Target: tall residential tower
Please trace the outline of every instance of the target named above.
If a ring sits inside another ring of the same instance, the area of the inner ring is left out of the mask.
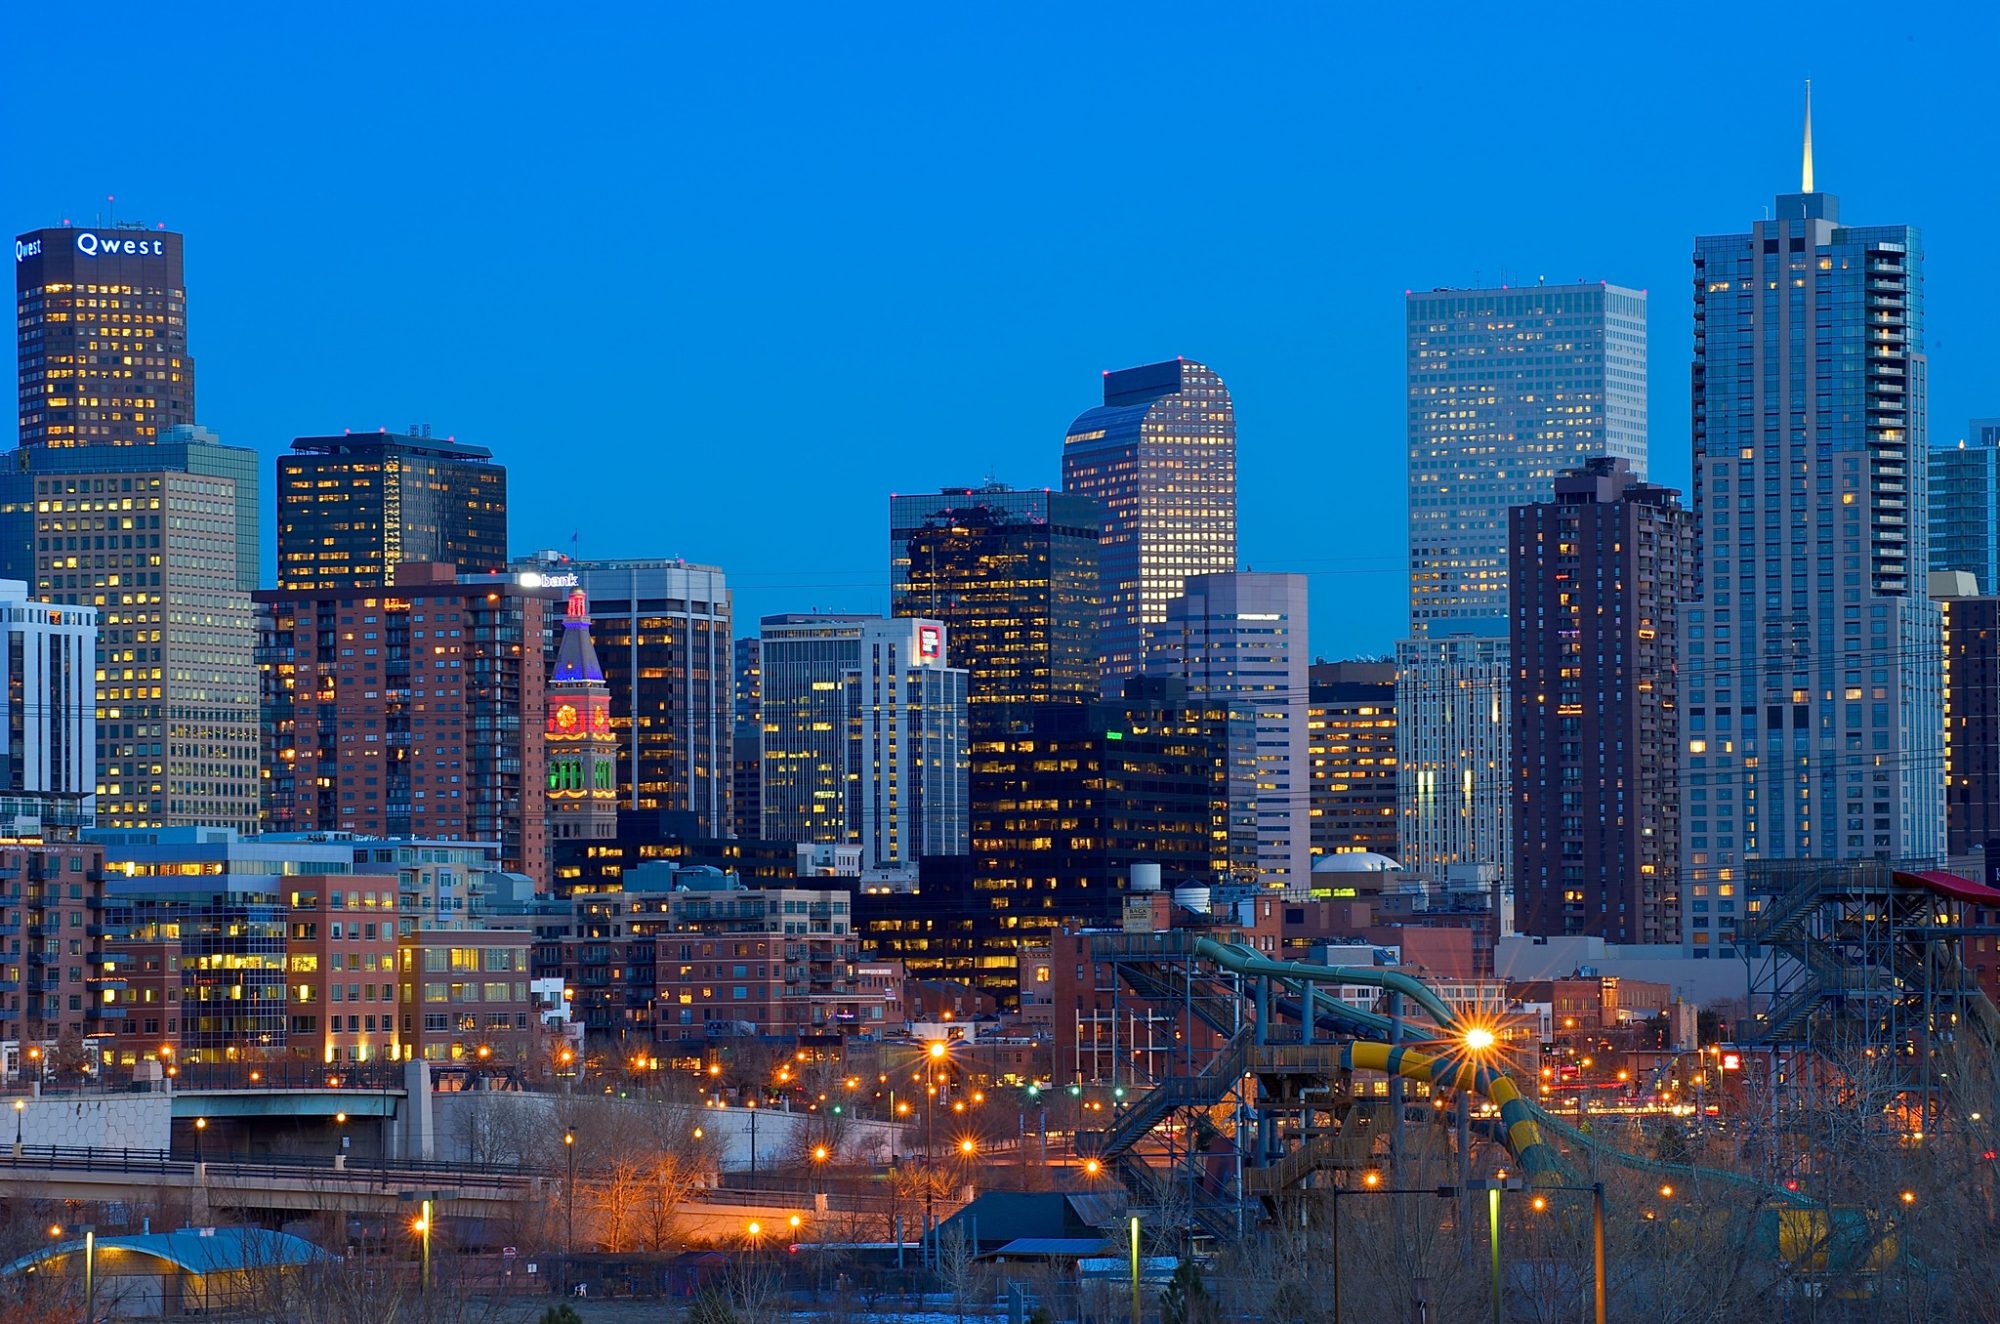
[[[1749,859],[1937,858],[1944,853],[1945,819],[1939,613],[1927,596],[1928,532],[1920,507],[1927,461],[1922,246],[1914,227],[1844,225],[1835,196],[1812,189],[1809,153],[1802,192],[1777,196],[1770,215],[1743,233],[1698,238],[1694,253],[1693,473],[1699,547],[1698,596],[1684,613],[1685,736],[1683,754],[1689,943],[1694,955],[1735,956],[1735,934],[1749,910],[1743,868]]]
[[[1622,460],[1600,458],[1556,481],[1554,499],[1512,511],[1512,716],[1514,879],[1521,933],[1537,935],[1592,935],[1620,943],[1656,944],[1680,941],[1680,805],[1678,779],[1679,610],[1692,574],[1692,521],[1672,490],[1638,482]]]

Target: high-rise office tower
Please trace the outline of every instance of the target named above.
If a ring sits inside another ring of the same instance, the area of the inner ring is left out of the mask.
[[[1165,621],[1150,634],[1147,673],[1184,682],[1190,696],[1224,701],[1241,707],[1254,723],[1256,744],[1255,800],[1259,884],[1270,887],[1305,887],[1309,874],[1307,706],[1308,695],[1307,580],[1300,574],[1235,572],[1189,576],[1181,595],[1168,604]]]
[[[108,827],[196,824],[250,827],[256,820],[256,675],[249,595],[259,574],[257,461],[254,452],[223,446],[193,423],[195,412],[180,235],[117,225],[33,231],[16,239],[21,447],[0,464],[0,577],[23,580],[37,599],[93,606],[99,611],[98,821]]]
[[[1643,478],[1646,461],[1646,295],[1602,283],[1415,293],[1406,296],[1407,402],[1411,632],[1414,641],[1447,641],[1445,648],[1399,647],[1398,720],[1402,863],[1435,872],[1452,864],[1504,864],[1511,853],[1506,720],[1508,513],[1512,507],[1549,499],[1556,475],[1592,456],[1624,457]],[[1427,724],[1448,719],[1467,723],[1434,729]]]
[[[1926,499],[1930,543],[1929,570],[1966,572],[1975,576],[1980,593],[2000,592],[2000,419],[1975,419],[1969,424],[1968,438],[1951,447],[1937,447],[1930,451],[1928,491]]]
[[[168,428],[194,424],[194,369],[188,350],[182,235],[119,224],[106,228],[51,228],[22,234],[16,240],[19,424],[22,447],[146,446]]]
[[[259,592],[265,747],[265,824],[271,831],[351,831],[386,837],[417,837],[499,843],[503,868],[548,882],[545,714],[545,636],[555,597],[533,574],[458,575],[450,565],[409,562],[398,567],[391,587]]]
[[[1397,647],[1397,800],[1400,814],[1398,859],[1407,869],[1423,871],[1439,879],[1454,865],[1497,865],[1506,877],[1512,866],[1510,795],[1509,651],[1507,638],[1459,635],[1400,641]]]
[[[470,571],[491,571],[507,565],[507,473],[484,448],[433,438],[427,425],[405,434],[368,433],[296,438],[291,453],[277,459],[278,587],[291,591],[383,586],[392,581],[395,567],[407,561],[456,564]]]
[[[1411,634],[1504,634],[1507,616],[1508,512],[1512,507],[1548,500],[1556,475],[1593,456],[1623,457],[1642,480],[1646,471],[1646,295],[1642,292],[1601,284],[1410,293],[1406,296]]]
[[[882,902],[863,937],[883,955],[903,959],[912,973],[969,980],[1008,998],[1015,990],[1017,952],[1068,920],[1097,925],[1116,922],[1136,864],[1158,865],[1158,879],[1170,888],[1242,883],[1257,870],[1254,822],[1236,816],[1235,807],[1248,803],[1244,777],[1254,754],[1254,723],[1239,707],[1220,699],[1192,696],[1177,679],[1136,678],[1117,701],[1039,704],[1010,728],[977,741],[972,757],[969,858],[961,869],[925,870],[920,894],[858,899],[857,910]]]
[[[913,869],[923,856],[964,855],[967,844],[968,676],[963,669],[948,665],[946,626],[916,617],[869,621],[860,632],[856,664],[844,674],[842,695],[846,730],[846,819],[849,837],[862,845],[864,869]]]
[[[1393,857],[1398,851],[1396,796],[1396,667],[1390,662],[1346,661],[1313,664],[1308,671],[1307,741],[1310,766],[1309,793],[1310,837],[1313,856],[1367,851]]]
[[[1512,685],[1514,884],[1521,932],[1536,935],[1588,934],[1624,944],[1680,942],[1678,741],[1680,601],[1691,591],[1693,522],[1673,491],[1637,481],[1625,461],[1603,456],[1556,480],[1553,500],[1515,508],[1511,519]]]
[[[97,818],[101,827],[228,826],[250,829],[256,823],[258,731],[254,625],[250,600],[258,575],[258,462],[254,451],[221,445],[207,429],[174,426],[149,445],[26,446],[0,460],[0,577],[22,579],[38,599],[92,606],[98,611]]]
[[[97,791],[95,722],[97,613],[94,608],[29,601],[24,582],[0,580],[0,837],[73,838],[78,829],[93,826]]]
[[[863,615],[784,614],[764,617],[760,623],[763,730],[761,748],[762,839],[803,843],[847,842],[847,729],[845,721],[845,676],[858,666],[863,627],[882,618]]]
[[[1236,506],[1235,421],[1231,396],[1218,375],[1200,363],[1179,359],[1104,374],[1103,404],[1080,415],[1067,430],[1063,455],[1063,490],[1098,500],[1103,518],[1099,557],[1100,627],[1098,643],[1103,694],[1120,695],[1124,680],[1144,673],[1147,633],[1164,621],[1167,604],[1180,594],[1188,576],[1236,570]]]
[[[1746,859],[1936,858],[1946,846],[1939,615],[1926,594],[1929,531],[1912,499],[1926,490],[1922,240],[1911,226],[1846,226],[1833,195],[1813,189],[1809,148],[1801,192],[1778,196],[1770,216],[1744,233],[1698,238],[1694,253],[1693,473],[1700,560],[1695,599],[1684,612],[1684,804],[1688,876],[1687,937],[1694,955],[1731,956],[1746,907]]]
[[[739,839],[756,839],[761,829],[761,740],[762,736],[761,667],[761,641],[754,635],[734,640],[734,717],[732,751],[732,834]]]
[[[610,691],[592,642],[588,604],[582,588],[569,591],[560,640],[546,686],[544,736],[547,748],[548,837],[553,841],[576,839],[606,840],[617,835],[617,740],[611,726]]]
[[[590,608],[594,643],[612,695],[612,727],[620,742],[619,803],[626,808],[692,813],[702,836],[727,836],[731,822],[732,701],[732,602],[722,569],[676,559],[577,561],[544,551],[516,565],[547,588],[584,588]]]
[[[952,663],[968,673],[974,736],[995,728],[1023,704],[1089,701],[1100,693],[1098,558],[1102,521],[1097,501],[1074,493],[1010,489],[996,483],[977,489],[946,489],[936,494],[891,496],[890,507],[891,613],[899,617],[923,617],[944,623],[950,633]]]

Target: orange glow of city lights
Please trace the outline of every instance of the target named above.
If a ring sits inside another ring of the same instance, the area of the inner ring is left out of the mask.
[[[934,1060],[941,1059],[946,1056],[948,1050],[944,1042],[940,1040],[930,1042],[927,1050],[929,1057]]]

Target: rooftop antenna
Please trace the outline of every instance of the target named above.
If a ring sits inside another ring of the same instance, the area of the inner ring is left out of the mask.
[[[1808,194],[1814,193],[1811,106],[1811,86],[1810,79],[1806,79],[1805,86],[1804,130],[1802,162],[1802,192]]]

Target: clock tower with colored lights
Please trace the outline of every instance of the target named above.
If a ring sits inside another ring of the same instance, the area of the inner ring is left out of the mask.
[[[615,836],[617,801],[616,759],[617,743],[610,723],[610,692],[594,648],[585,592],[579,587],[570,591],[561,639],[546,690],[546,726],[548,826],[550,840],[605,839]]]

